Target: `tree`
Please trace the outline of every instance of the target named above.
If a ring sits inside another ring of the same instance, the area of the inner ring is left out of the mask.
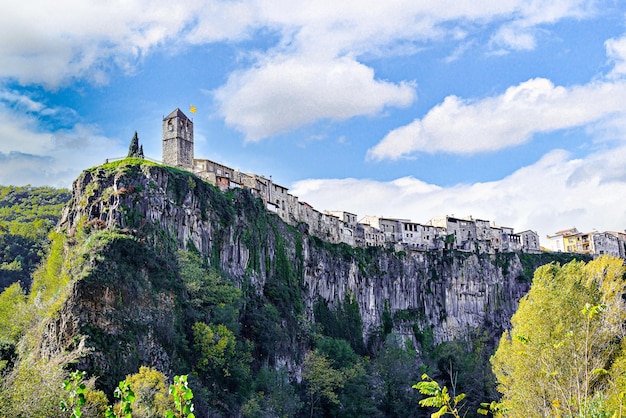
[[[390,333],[386,338],[384,346],[377,354],[374,366],[374,370],[377,383],[375,387],[376,396],[379,401],[379,408],[385,417],[410,417],[423,416],[420,410],[415,407],[419,399],[419,394],[410,387],[420,378],[419,367],[415,351],[412,347],[403,344],[401,338],[394,333]]]
[[[141,158],[140,155],[140,150],[138,136],[137,131],[135,131],[130,143],[128,155],[126,155],[130,158]]]
[[[323,405],[324,411],[324,416],[330,416],[338,418],[345,417],[363,416],[374,417],[377,412],[373,397],[369,393],[373,384],[371,376],[367,372],[369,361],[357,355],[347,340],[342,339],[325,337],[317,337],[316,342],[317,352],[326,356],[331,362],[331,366],[343,374],[343,386],[337,390],[338,402],[328,402]]]
[[[252,360],[250,343],[246,341],[238,341],[234,333],[222,324],[206,324],[202,322],[198,322],[193,325],[194,346],[197,356],[196,368],[201,374],[203,380],[211,386],[211,397],[209,401],[215,406],[231,413],[234,406],[247,396],[251,383],[251,375],[250,364]]]
[[[502,405],[514,416],[591,416],[592,409],[602,409],[604,400],[620,389],[615,383],[611,386],[610,372],[612,365],[620,362],[621,350],[620,346],[624,336],[624,322],[626,318],[626,306],[622,298],[625,288],[623,259],[604,256],[588,263],[573,261],[563,266],[552,263],[536,270],[530,291],[520,302],[518,309],[512,319],[512,330],[504,333],[497,350],[491,361],[498,383],[498,391],[503,394]]]
[[[303,367],[303,378],[306,383],[307,392],[310,409],[310,416],[313,417],[316,409],[322,399],[334,404],[339,404],[339,399],[338,390],[343,388],[346,379],[343,373],[332,366],[332,361],[324,354],[316,350],[307,353],[304,360]]]
[[[136,399],[133,408],[133,418],[149,418],[159,416],[164,416],[167,410],[176,408],[168,393],[168,388],[166,385],[166,376],[158,370],[143,366],[141,366],[138,373],[126,377],[125,381],[135,391]]]
[[[241,410],[243,417],[291,417],[296,416],[302,405],[299,397],[289,379],[289,374],[286,368],[281,367],[276,370],[267,366],[262,366],[255,379],[254,392],[251,398],[243,405]]]
[[[207,266],[197,252],[181,250],[177,252],[180,275],[189,297],[190,315],[196,322],[202,322],[221,323],[236,332],[239,326],[238,317],[241,296],[241,292],[231,281],[224,279],[218,271]]]

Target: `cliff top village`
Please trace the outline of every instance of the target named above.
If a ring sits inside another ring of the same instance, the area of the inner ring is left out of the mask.
[[[516,233],[511,227],[496,226],[494,222],[470,217],[438,216],[423,224],[409,220],[366,215],[359,220],[356,214],[339,210],[321,212],[289,193],[288,189],[261,175],[241,172],[214,161],[194,158],[194,141],[193,122],[178,108],[163,118],[162,133],[162,163],[189,171],[223,190],[231,188],[246,188],[261,199],[268,210],[276,214],[285,222],[294,226],[304,224],[308,226],[308,233],[332,243],[344,243],[357,247],[376,246],[392,247],[397,251],[434,251],[448,249],[470,252],[489,253],[520,251],[530,253],[541,253],[538,233],[528,230]],[[626,234],[621,232],[601,232],[581,233],[572,228],[547,237],[550,251],[574,252],[598,255],[609,254],[625,258]]]

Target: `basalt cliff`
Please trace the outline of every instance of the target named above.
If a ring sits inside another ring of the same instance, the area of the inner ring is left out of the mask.
[[[69,277],[66,295],[45,325],[41,353],[49,358],[82,344],[91,350],[76,366],[100,377],[100,384],[109,391],[115,383],[145,364],[170,375],[192,369],[202,349],[194,323],[199,322],[197,308],[209,312],[204,316],[217,323],[225,308],[199,308],[199,301],[206,297],[182,279],[181,253],[194,253],[206,269],[232,285],[238,295],[232,328],[239,342],[247,343],[252,373],[262,367],[287,370],[292,381],[301,382],[303,359],[316,343],[316,334],[348,341],[355,353],[374,357],[390,335],[412,350],[417,365],[424,362],[429,350],[447,341],[468,341],[477,329],[493,344],[508,324],[520,298],[528,291],[534,268],[548,260],[546,255],[461,253],[457,252],[398,252],[382,248],[353,248],[344,244],[334,245],[308,235],[306,226],[291,227],[266,210],[248,190],[221,191],[187,172],[135,160],[126,160],[86,170],[73,184],[73,197],[65,209],[56,231],[63,237]]]

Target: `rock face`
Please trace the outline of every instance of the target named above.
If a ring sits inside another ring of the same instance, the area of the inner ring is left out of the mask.
[[[248,282],[261,294],[268,291],[268,284],[288,273],[296,277],[305,317],[315,323],[314,307],[321,299],[332,309],[350,297],[358,303],[365,343],[381,331],[385,315],[392,320],[394,331],[419,345],[421,336],[428,334],[435,343],[464,337],[470,328],[485,328],[493,338],[506,327],[519,299],[528,289],[527,280],[522,280],[523,265],[516,254],[487,255],[450,252],[426,253],[421,252],[399,253],[380,248],[355,249],[343,245],[332,245],[307,235],[306,230],[289,227],[270,213],[246,189],[223,193],[189,173],[154,165],[130,163],[104,166],[84,172],[74,183],[73,198],[64,211],[58,230],[70,236],[95,236],[96,232],[113,231],[125,237],[111,253],[124,258],[125,271],[114,274],[114,282],[101,282],[98,273],[120,269],[115,260],[103,260],[94,252],[84,257],[91,268],[86,280],[77,281],[57,320],[49,322],[46,351],[65,350],[78,335],[87,331],[106,342],[97,347],[91,361],[101,369],[110,361],[125,362],[130,358],[167,369],[176,361],[176,344],[162,339],[161,331],[185,326],[177,322],[176,285],[167,284],[176,278],[175,265],[168,264],[167,258],[178,248],[195,248],[214,266],[224,272],[239,286]],[[134,324],[134,337],[115,349],[113,360],[103,349],[130,324]],[[152,255],[134,259],[132,253],[120,255],[129,244],[149,248]],[[292,352],[278,355],[276,361],[295,364],[302,355]]]
[[[388,309],[400,331],[407,333],[407,328],[401,325],[409,325],[407,337],[412,337],[412,325],[416,323],[421,330],[432,330],[435,343],[465,337],[468,329],[488,327],[497,335],[506,327],[517,306],[517,301],[528,289],[528,285],[518,281],[522,267],[518,258],[512,255],[507,258],[509,264],[506,272],[496,264],[496,256],[483,256],[472,254],[410,253],[404,256],[382,251],[372,260],[375,270],[373,275],[359,269],[356,263],[333,259],[328,253],[313,250],[308,253],[306,271],[304,277],[308,297],[312,299],[320,296],[331,304],[335,301],[344,300],[346,294],[353,295],[359,305],[366,337],[381,325],[383,311]]]

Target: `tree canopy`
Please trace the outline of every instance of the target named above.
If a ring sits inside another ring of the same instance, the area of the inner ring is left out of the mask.
[[[46,187],[18,186],[0,186],[0,289],[7,287],[13,283],[19,281],[26,287],[30,285],[32,274],[44,254],[49,243],[48,234],[54,226],[60,217],[62,208],[71,196],[69,190]]]
[[[537,269],[529,293],[521,300],[517,311],[512,318],[512,330],[503,334],[498,348],[491,361],[498,383],[498,390],[503,394],[502,403],[510,416],[602,416],[593,413],[610,413],[616,406],[615,401],[626,387],[620,380],[617,368],[624,363],[624,352],[622,348],[626,307],[623,297],[625,287],[623,259],[604,256],[588,263],[573,261],[565,265],[549,264]]]

